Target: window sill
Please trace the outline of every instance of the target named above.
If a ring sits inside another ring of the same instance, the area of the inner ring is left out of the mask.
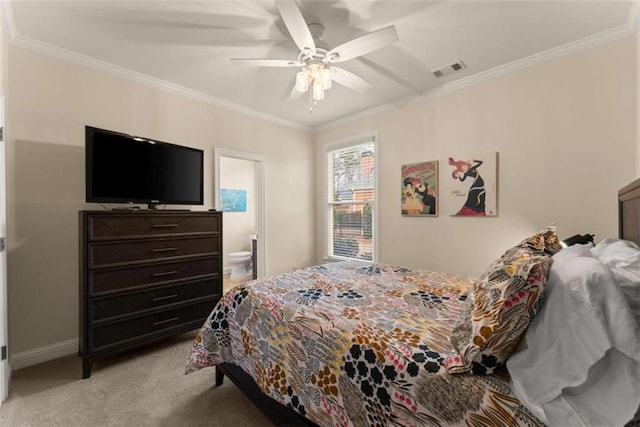
[[[331,256],[333,257],[326,257],[322,260],[326,263],[338,262],[343,261],[357,261],[371,263],[375,262],[375,261],[360,259],[355,258],[339,257]]]

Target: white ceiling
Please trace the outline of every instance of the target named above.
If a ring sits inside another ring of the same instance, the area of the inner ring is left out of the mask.
[[[637,6],[629,1],[594,1],[582,0],[560,1],[522,1],[314,0],[298,0],[305,21],[322,23],[326,29],[324,39],[332,48],[353,38],[389,25],[395,25],[400,41],[362,57],[343,62],[339,66],[361,76],[375,87],[363,94],[335,84],[310,114],[308,97],[289,100],[296,68],[258,68],[231,64],[229,57],[296,59],[298,50],[288,33],[272,0],[148,1],[12,1],[6,11],[14,42],[96,67],[133,76],[222,105],[302,128],[314,128],[386,108],[467,82],[602,42],[632,34],[636,27]],[[440,79],[434,77],[430,71],[462,59],[468,69]]]

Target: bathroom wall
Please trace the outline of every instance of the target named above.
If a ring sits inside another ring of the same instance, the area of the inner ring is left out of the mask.
[[[249,234],[256,234],[256,173],[254,161],[238,159],[226,157],[220,157],[220,189],[224,189],[247,190],[247,195],[246,212],[224,212],[223,249],[223,263],[225,268],[230,267],[228,256],[229,253],[240,251],[250,251]]]

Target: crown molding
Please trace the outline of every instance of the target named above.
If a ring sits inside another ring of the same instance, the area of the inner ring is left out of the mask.
[[[630,31],[635,34],[637,32],[640,25],[640,0],[633,0],[631,6],[630,11],[627,22],[627,26]]]
[[[92,69],[156,88],[171,93],[250,116],[284,126],[308,132],[313,132],[313,127],[303,125],[262,113],[240,105],[211,96],[204,93],[137,72],[65,49],[21,35],[16,34],[10,39],[10,44],[22,48],[50,56],[61,60]],[[9,2],[2,2],[3,5]]]
[[[285,120],[178,85],[64,49],[39,41],[18,34],[10,1],[0,0],[3,28],[10,44],[120,77],[192,99],[288,127],[308,132],[324,131],[348,124],[386,112],[398,109],[410,104],[461,89],[474,84],[501,76],[541,63],[585,50],[590,48],[637,34],[640,24],[640,0],[631,1],[629,15],[624,25],[542,52],[447,83],[434,89],[419,93],[314,127]]]
[[[8,40],[12,40],[17,34],[17,32],[12,6],[10,1],[0,1],[0,13],[2,16],[2,25],[4,33]]]
[[[640,25],[640,1],[635,0],[631,2],[629,15],[626,24],[536,54],[453,81],[437,87],[437,88],[414,95],[349,116],[316,127],[315,132],[328,130],[348,124],[414,103],[437,96],[452,92],[477,83],[508,74],[535,65],[575,53],[636,34]]]
[[[576,53],[604,44],[628,37],[635,34],[635,28],[637,27],[637,15],[634,19],[636,23],[632,23],[628,20],[627,24],[572,42],[505,64],[441,86],[433,90],[425,92],[423,96],[427,98],[443,94],[483,81],[491,79],[552,60]],[[636,9],[638,2],[632,2],[632,9]]]

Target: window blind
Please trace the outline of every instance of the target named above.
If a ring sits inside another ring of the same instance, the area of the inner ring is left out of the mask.
[[[354,259],[373,260],[374,237],[373,233],[375,185],[375,144],[372,139],[365,142],[327,152],[328,180],[328,252],[328,256]]]

